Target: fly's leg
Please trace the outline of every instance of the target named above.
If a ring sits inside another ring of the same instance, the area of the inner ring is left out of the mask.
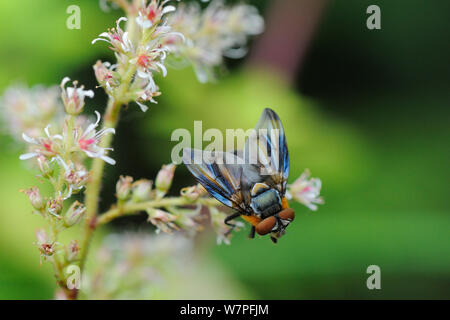
[[[229,226],[231,227],[225,234],[225,236],[228,236],[236,226],[236,224],[229,222],[232,220],[240,216],[241,214],[238,212],[236,212],[228,216],[224,219],[224,223]]]
[[[275,217],[277,221],[277,227],[276,232],[282,232],[285,228],[281,220],[278,216],[275,216]],[[273,241],[272,242],[276,244],[278,240],[278,239],[272,236],[269,238]]]
[[[256,228],[253,226],[252,226],[249,234],[249,238],[251,239],[255,238],[255,234]]]

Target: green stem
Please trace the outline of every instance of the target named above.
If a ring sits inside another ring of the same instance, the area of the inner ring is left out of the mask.
[[[134,214],[138,212],[143,211],[149,208],[153,208],[173,206],[179,206],[193,204],[200,204],[209,206],[213,205],[217,205],[220,203],[218,201],[212,198],[200,198],[194,202],[186,198],[180,197],[169,197],[138,203],[126,203],[120,206],[114,207],[109,210],[103,214],[98,217],[97,221],[97,225],[103,225],[107,223],[116,218],[120,217]]]
[[[71,291],[67,287],[66,282],[66,278],[64,274],[64,266],[65,262],[64,258],[60,259],[58,252],[55,252],[52,257],[56,279],[59,286],[65,292],[67,297],[72,297]],[[65,149],[62,155],[63,161],[67,163],[70,156],[70,151],[72,148],[73,140],[73,136],[72,134],[75,116],[71,115],[67,115],[66,120],[66,132],[67,132],[64,143],[65,143]],[[63,193],[65,170],[61,166],[58,178],[55,185],[55,197]],[[58,231],[57,221],[55,221],[54,217],[50,217],[51,239],[51,243],[56,243],[58,240],[59,229]]]
[[[103,174],[105,163],[101,158],[95,158],[92,164],[90,180],[89,181],[86,188],[85,198],[86,212],[82,238],[81,242],[80,261],[80,270],[83,271],[85,264],[91,238],[96,225],[96,219],[98,208],[99,197],[101,186],[101,181]],[[125,102],[123,99],[128,89],[133,76],[136,70],[136,65],[127,65],[121,84],[117,89],[117,93],[114,97],[110,97],[108,103],[104,116],[104,127],[114,128],[116,127],[119,119],[121,105]],[[98,145],[102,148],[108,148],[111,146],[113,135],[105,135]]]
[[[64,274],[64,268],[63,264],[60,259],[59,254],[60,253],[56,252],[51,257],[53,263],[55,275],[55,277],[57,281],[58,286],[65,292],[66,297],[71,298],[72,296],[72,292],[67,286],[66,282],[66,278]],[[50,235],[52,243],[58,242],[57,241],[58,235],[58,231],[56,223],[57,222],[52,219],[50,223],[51,231]]]
[[[86,188],[85,201],[86,211],[83,232],[83,236],[81,241],[80,262],[80,268],[82,272],[84,267],[90,241],[93,232],[95,228],[95,221],[98,208],[98,201],[101,185],[101,181],[105,164],[103,160],[99,158],[95,158],[93,161],[91,171],[91,176]],[[104,122],[105,126],[115,128],[118,121],[119,109],[113,99],[110,99],[105,113]],[[100,142],[100,147],[104,148],[110,146],[112,142],[112,135],[105,135]]]

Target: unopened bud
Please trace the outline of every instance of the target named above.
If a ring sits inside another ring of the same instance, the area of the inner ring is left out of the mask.
[[[47,158],[41,155],[37,157],[37,160],[38,166],[44,177],[52,176],[54,171],[53,165],[50,162]]]
[[[173,178],[176,167],[173,163],[168,165],[163,165],[162,169],[158,172],[155,183],[156,188],[158,192],[158,196],[161,197],[165,195],[170,188]]]
[[[133,185],[133,191],[132,200],[136,202],[145,201],[151,198],[152,182],[148,180],[143,179],[136,181]]]
[[[84,214],[86,210],[85,206],[81,203],[77,201],[75,201],[67,211],[65,215],[63,220],[66,227],[70,227],[74,225],[79,222],[79,221]]]
[[[199,184],[196,184],[198,185],[182,188],[180,194],[181,192],[181,195],[191,201],[195,201],[196,200],[201,196],[205,195],[206,194],[206,190]]]
[[[102,63],[99,59],[93,67],[98,83],[102,86],[104,86],[108,89],[109,88],[111,88],[111,83],[115,81],[114,80],[113,74],[109,69],[111,66],[111,64],[107,62]]]
[[[39,188],[35,187],[31,187],[31,188],[24,190],[20,190],[23,192],[27,195],[32,205],[36,210],[40,210],[44,208],[44,204],[40,193]]]
[[[127,200],[130,194],[132,186],[133,178],[129,176],[120,176],[120,177],[116,185],[116,195],[119,200]]]

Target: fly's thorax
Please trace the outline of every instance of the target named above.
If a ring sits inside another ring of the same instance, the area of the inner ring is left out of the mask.
[[[251,190],[251,201],[250,205],[254,212],[259,215],[263,218],[271,216],[281,211],[282,207],[281,203],[281,199],[278,190],[270,188],[267,184],[263,183],[255,183]]]

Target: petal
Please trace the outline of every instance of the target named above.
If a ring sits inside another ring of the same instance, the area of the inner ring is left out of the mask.
[[[47,137],[51,138],[51,136],[49,132],[49,129],[51,125],[50,124],[46,126],[44,130],[45,134],[46,132]]]
[[[23,154],[19,156],[19,159],[22,160],[27,160],[32,158],[38,156],[38,153],[25,153],[27,154]]]
[[[91,90],[86,90],[85,92],[84,90],[84,95],[90,98],[93,98],[94,96],[94,92]]]
[[[167,70],[165,66],[161,63],[157,62],[156,65],[161,69],[163,77],[166,77],[167,74]]]
[[[68,81],[70,81],[70,78],[68,77],[64,77],[62,80],[61,84],[59,85],[63,88],[65,86]]]
[[[145,106],[147,105],[141,103],[137,101],[136,102],[144,113],[145,112],[148,110],[148,106]]]
[[[119,27],[120,22],[124,21],[128,21],[129,20],[125,17],[122,17],[118,19],[116,23],[117,26]]]
[[[162,11],[162,15],[166,14],[167,13],[175,11],[177,9],[174,6],[170,5],[166,6],[165,6]]]
[[[101,159],[108,163],[112,165],[115,165],[116,163],[117,162],[113,159],[107,156],[103,155],[102,157],[101,155]]]
[[[22,137],[24,140],[25,141],[28,143],[33,144],[37,144],[37,141],[33,138],[29,137],[27,134],[23,133],[22,132]]]

